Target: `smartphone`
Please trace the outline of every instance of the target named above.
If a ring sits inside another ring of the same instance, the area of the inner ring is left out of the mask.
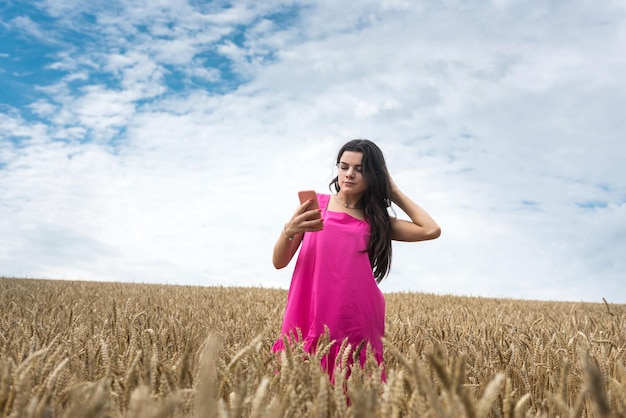
[[[313,190],[305,190],[303,191],[299,191],[298,193],[299,199],[301,204],[310,199],[314,200],[313,201],[306,210],[310,210],[319,209],[319,203],[317,199],[316,192]]]

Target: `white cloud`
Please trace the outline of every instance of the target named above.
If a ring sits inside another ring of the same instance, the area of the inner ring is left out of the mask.
[[[296,207],[296,190],[312,188],[327,192],[336,150],[349,137],[367,137],[380,143],[396,182],[437,219],[444,229],[440,240],[416,244],[396,244],[392,275],[383,282],[383,291],[406,290],[505,297],[626,302],[620,280],[626,270],[621,256],[626,245],[623,125],[626,59],[614,53],[624,45],[625,21],[623,11],[582,2],[536,7],[517,2],[429,3],[391,2],[307,4],[292,25],[270,21],[269,14],[293,6],[288,2],[239,2],[230,8],[180,6],[165,0],[104,9],[79,2],[46,1],[47,10],[61,22],[77,28],[66,16],[86,7],[96,16],[88,31],[101,31],[102,39],[90,48],[70,46],[51,67],[67,75],[39,88],[45,94],[28,107],[47,123],[10,113],[0,113],[0,217],[11,221],[0,227],[0,271],[3,275],[217,284],[288,286],[290,268],[276,272],[271,266],[271,247],[281,228]],[[220,90],[220,82],[236,83],[202,55],[207,52],[225,57],[246,83]],[[174,90],[165,79],[180,74],[186,87]],[[196,87],[189,79],[216,84],[216,90]],[[247,24],[240,40],[228,36],[242,27]],[[603,207],[585,208],[587,202],[604,202]]]
[[[44,31],[42,31],[38,24],[32,21],[29,17],[25,16],[18,16],[11,20],[10,25],[18,29],[23,33],[38,39],[42,41],[47,41],[48,37]]]

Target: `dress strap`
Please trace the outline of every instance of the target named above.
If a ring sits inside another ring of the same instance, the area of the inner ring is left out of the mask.
[[[319,203],[320,209],[324,210],[324,212],[327,208],[328,203],[330,199],[330,195],[326,194],[317,193],[317,198]]]

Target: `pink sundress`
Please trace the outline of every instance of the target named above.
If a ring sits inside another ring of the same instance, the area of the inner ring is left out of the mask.
[[[373,275],[367,251],[370,229],[367,223],[346,213],[327,211],[330,195],[317,194],[324,222],[324,230],[312,233],[305,233],[299,252],[290,287],[281,331],[281,335],[297,337],[296,329],[300,330],[306,351],[311,353],[315,351],[319,339],[325,332],[324,325],[328,326],[331,340],[337,340],[328,355],[322,359],[322,367],[333,377],[336,359],[342,341],[346,338],[354,350],[364,342],[369,343],[379,364],[383,362],[383,343],[385,320],[385,301]],[[273,352],[284,350],[284,341],[280,339],[274,343]],[[362,367],[366,358],[366,350],[360,352],[359,361]]]

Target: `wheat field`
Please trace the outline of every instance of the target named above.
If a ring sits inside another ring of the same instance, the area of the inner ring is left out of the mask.
[[[386,294],[387,308],[384,373],[372,358],[362,368],[354,367],[348,378],[338,374],[333,385],[319,365],[320,356],[336,341],[321,340],[316,355],[306,354],[299,345],[277,357],[269,350],[279,332],[287,291],[275,289],[183,286],[36,280],[0,278],[0,416],[5,417],[491,417],[626,417],[626,306],[607,303],[563,303],[405,293]]]

